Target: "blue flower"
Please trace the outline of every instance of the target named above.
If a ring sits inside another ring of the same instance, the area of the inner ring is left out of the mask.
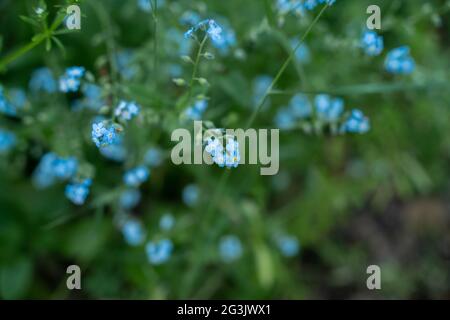
[[[117,68],[121,76],[126,80],[130,80],[136,75],[138,71],[137,67],[132,64],[133,60],[133,54],[134,54],[133,50],[129,49],[125,49],[121,51],[120,51],[114,56],[114,60],[117,66]]]
[[[160,239],[162,240],[148,242],[146,245],[146,252],[149,263],[153,265],[159,265],[167,262],[172,254],[173,248],[173,242],[169,239]]]
[[[104,121],[103,121],[92,124],[92,139],[98,148],[104,147],[110,145],[116,144],[119,140],[119,136],[116,129],[114,125],[109,125]]]
[[[122,100],[116,108],[114,114],[115,116],[124,121],[128,121],[139,114],[140,110],[141,109],[139,105],[134,102],[129,102]]]
[[[330,6],[334,4],[337,0],[277,0],[277,7],[280,14],[286,14],[290,12],[294,12],[302,15],[308,10],[314,10],[318,5],[322,4],[326,4]]]
[[[253,80],[253,102],[256,107],[259,104],[266,94],[266,93],[273,81],[273,77],[266,75],[262,75],[257,77]],[[265,106],[267,106],[270,104],[270,100],[266,98]]]
[[[342,113],[344,109],[344,101],[339,98],[333,98],[328,95],[324,94],[316,95],[315,102],[316,114],[318,118],[324,121],[330,122],[334,122],[338,120]]]
[[[163,159],[162,153],[160,149],[156,148],[150,148],[146,153],[144,159],[145,164],[149,166],[150,167],[156,167],[160,165],[162,163]]]
[[[128,210],[132,209],[138,205],[141,199],[141,194],[139,190],[134,188],[131,189],[128,189],[123,192],[122,193],[119,200],[121,209],[122,208]]]
[[[275,117],[275,123],[278,128],[285,129],[292,129],[299,120],[311,116],[312,112],[312,108],[311,104],[309,100],[305,95],[301,94],[296,94],[291,99],[288,106],[280,109]]]
[[[0,153],[4,153],[8,151],[14,146],[16,145],[17,141],[16,135],[11,132],[1,129],[0,130]]]
[[[200,192],[198,186],[194,184],[190,184],[183,189],[182,196],[183,202],[187,205],[191,207],[198,203],[199,198],[199,194]]]
[[[84,76],[85,72],[85,71],[84,67],[80,67],[74,66],[75,67],[70,67],[66,69],[66,71],[64,75],[60,77],[59,82],[59,89],[60,91],[65,93],[70,92],[76,92],[79,90],[81,82],[80,81],[83,76]]]
[[[78,166],[78,162],[75,157],[70,157],[64,158],[59,156],[51,152],[44,155],[41,159],[33,174],[33,182],[37,188],[46,188],[52,185],[56,182],[66,180],[73,178],[77,174]]]
[[[375,31],[367,30],[366,30],[362,36],[361,42],[361,46],[367,55],[372,56],[376,56],[382,53],[382,52],[384,48],[384,44],[383,37],[378,35]]]
[[[130,245],[132,246],[136,246],[142,244],[145,238],[145,233],[140,222],[134,219],[129,219],[123,224],[122,229],[122,233],[126,242]]]
[[[81,205],[85,203],[86,199],[89,194],[89,188],[92,184],[92,180],[91,179],[87,179],[80,183],[73,183],[66,186],[65,193],[66,197],[70,200],[75,204],[77,205]]]
[[[152,1],[154,0],[138,0],[138,7],[142,10],[146,12],[151,12],[153,9],[153,5]],[[157,7],[159,8],[165,4],[165,0],[156,0],[157,2]]]
[[[195,12],[191,11],[187,11],[182,14],[180,19],[180,23],[188,26],[192,26],[195,25],[200,22],[200,15]]]
[[[26,93],[21,89],[15,88],[9,90],[7,96],[5,94],[2,87],[0,85],[0,113],[2,113],[12,117],[17,116],[18,110],[23,109],[27,101]]]
[[[99,150],[102,155],[106,158],[113,161],[117,162],[121,162],[125,161],[126,158],[128,153],[127,150],[123,144],[122,137],[118,137],[114,143],[109,145],[102,146]]]
[[[161,230],[168,231],[172,229],[175,223],[175,220],[172,214],[168,213],[167,213],[163,215],[160,220],[159,225],[161,229]]]
[[[51,71],[45,67],[37,69],[32,73],[31,78],[29,84],[30,90],[35,93],[41,91],[49,93],[54,93],[57,89],[57,83]]]
[[[86,83],[81,86],[81,91],[84,96],[81,100],[76,100],[76,102],[72,105],[74,110],[79,110],[85,108],[92,110],[99,110],[105,103],[105,102],[102,96],[102,91],[100,87],[94,84],[90,83]]]
[[[298,240],[293,236],[286,235],[282,235],[282,236],[277,237],[276,241],[279,248],[282,254],[287,257],[292,257],[297,255],[300,249],[300,246]]]
[[[357,133],[361,134],[366,133],[370,130],[370,125],[369,120],[368,118],[364,116],[363,112],[357,109],[353,109],[355,110],[352,110],[350,115],[343,124],[341,128],[341,132],[343,133],[347,132],[348,133]]]
[[[196,39],[196,33],[201,30],[206,33],[204,34],[209,37],[214,44],[220,46],[223,40],[222,37],[222,31],[223,31],[222,27],[218,25],[216,21],[212,19],[208,19],[201,21],[194,26],[189,29],[183,36],[187,39],[191,39],[189,38]]]
[[[242,254],[242,246],[240,241],[239,238],[233,235],[229,235],[222,238],[219,245],[219,251],[220,255],[224,262],[229,263],[234,261],[240,258]]]
[[[229,50],[236,45],[237,41],[236,39],[236,35],[233,29],[225,22],[221,23],[222,27],[218,27],[220,28],[219,36],[213,39],[212,43],[214,47],[218,49],[221,54],[224,55],[228,54]],[[218,26],[216,22],[215,24],[217,25],[216,29]]]
[[[297,59],[300,63],[309,63],[311,60],[311,54],[309,48],[305,43],[301,43],[297,49],[295,53],[295,55]],[[291,45],[292,49],[295,49],[298,44],[298,40],[296,39],[292,39],[291,41]]]
[[[209,153],[212,158],[213,162],[220,166],[220,167],[235,168],[239,165],[240,159],[239,143],[235,139],[230,137],[226,139],[226,144],[225,149],[222,144],[218,138],[213,137],[207,139],[206,144],[205,151]]]
[[[141,185],[143,183],[147,181],[150,175],[150,171],[144,166],[139,166],[126,172],[124,176],[124,183],[128,186],[133,187],[137,187]]]
[[[185,116],[190,120],[199,120],[201,119],[203,114],[207,108],[208,106],[208,101],[204,99],[200,100],[197,100],[192,106],[188,107],[185,111]]]
[[[388,72],[395,74],[410,74],[414,71],[415,67],[415,63],[414,59],[410,56],[410,48],[407,46],[403,46],[398,48],[391,50],[387,55],[385,62],[385,67]]]

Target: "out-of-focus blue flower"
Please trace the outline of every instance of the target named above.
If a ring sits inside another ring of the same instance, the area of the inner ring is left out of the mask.
[[[266,93],[273,81],[273,77],[266,75],[262,75],[257,77],[253,80],[253,102],[256,107],[259,104],[266,94]],[[268,97],[265,102],[264,107],[270,105],[270,100]]]
[[[27,101],[27,98],[24,90],[17,88],[9,89],[6,96],[2,88],[0,85],[0,112],[9,116],[17,116],[18,110],[23,109]]]
[[[376,56],[382,53],[382,52],[384,48],[384,42],[383,37],[378,35],[375,31],[370,30],[366,30],[362,36],[361,41],[361,46],[367,55],[372,56]]]
[[[150,171],[144,166],[141,166],[134,168],[127,171],[124,176],[124,183],[128,186],[133,187],[137,187],[141,185],[143,183],[147,181],[150,175]]]
[[[197,204],[200,195],[200,191],[197,185],[193,184],[191,184],[186,186],[183,190],[182,195],[183,202],[187,205],[191,207]]]
[[[37,69],[32,73],[29,85],[30,90],[35,93],[42,91],[49,93],[54,93],[57,89],[57,83],[51,71],[45,67]]]
[[[168,231],[172,229],[175,223],[175,219],[172,214],[168,213],[165,213],[161,218],[159,222],[159,227],[160,225],[161,230]]]
[[[172,255],[173,247],[173,242],[169,239],[160,239],[162,240],[148,242],[146,246],[146,252],[149,263],[153,265],[159,265],[164,263],[168,261]]]
[[[311,116],[312,112],[312,108],[311,104],[309,100],[305,95],[301,94],[296,94],[291,99],[288,106],[280,109],[275,117],[275,123],[278,128],[283,129],[292,129],[299,120]]]
[[[97,85],[90,83],[86,83],[81,86],[81,91],[84,97],[80,100],[76,100],[72,106],[74,110],[79,110],[84,108],[92,110],[98,110],[106,103],[102,97],[102,92],[101,88]]]
[[[153,0],[138,0],[138,7],[142,10],[146,12],[151,12],[153,9]],[[157,6],[158,8],[162,7],[165,3],[165,0],[156,0],[157,2]]]
[[[151,167],[155,167],[159,166],[162,163],[163,157],[161,150],[157,148],[150,148],[146,153],[144,159],[145,164]]]
[[[309,47],[304,43],[301,43],[297,49],[295,53],[295,55],[298,61],[301,63],[305,64],[310,62],[311,60],[311,55]],[[291,45],[292,49],[295,49],[298,44],[298,40],[296,39],[292,39],[291,41]]]
[[[75,67],[70,67],[66,69],[66,71],[64,75],[60,77],[59,82],[59,89],[60,91],[65,93],[70,92],[76,92],[79,90],[81,82],[81,78],[83,77],[85,73],[85,69],[84,67],[80,67],[74,66]]]
[[[116,108],[114,113],[116,117],[124,121],[128,121],[139,114],[140,110],[141,109],[139,105],[134,102],[129,102],[121,100]]]
[[[323,4],[333,5],[337,0],[277,0],[276,4],[278,10],[280,14],[286,14],[290,12],[294,12],[298,14],[304,14],[308,10],[314,10],[318,5]]]
[[[299,241],[298,241],[296,237],[288,235],[283,235],[278,237],[277,236],[276,242],[279,249],[284,256],[288,257],[292,257],[297,255],[300,249]]]
[[[224,22],[221,23],[222,27],[221,28],[221,32],[217,38],[212,42],[213,46],[218,49],[219,53],[223,54],[224,55],[228,54],[231,48],[235,46],[236,46],[237,41],[236,39],[236,35],[234,31],[230,25],[224,21]]]
[[[8,151],[15,145],[16,145],[17,139],[14,133],[1,129],[0,130],[0,153],[4,153]]]
[[[37,188],[44,188],[48,187],[52,185],[56,182],[71,179],[76,175],[78,167],[78,161],[73,157],[68,157],[66,158],[60,157],[54,153],[51,152],[44,155],[41,159],[33,174],[33,182]]]
[[[126,80],[130,80],[137,74],[138,70],[136,66],[132,64],[133,60],[133,50],[129,49],[125,49],[120,51],[115,55],[114,59],[116,63],[118,71],[122,77]]]
[[[124,209],[128,210],[132,209],[138,205],[141,199],[141,194],[139,190],[134,188],[132,188],[124,191],[120,196],[119,203],[120,201],[120,207]]]
[[[219,252],[221,257],[224,262],[229,263],[234,261],[240,258],[242,254],[242,247],[241,242],[237,236],[231,235],[229,235],[222,238],[219,245]]]
[[[122,233],[126,242],[130,245],[133,246],[137,246],[143,243],[143,242],[145,238],[145,233],[143,229],[142,224],[138,221],[134,219],[128,219],[122,226]]]
[[[410,74],[414,71],[415,67],[415,63],[414,59],[410,56],[410,48],[407,46],[403,46],[398,48],[391,50],[387,55],[385,62],[385,67],[388,72],[395,74]]]
[[[331,122],[337,121],[342,114],[344,107],[344,101],[339,98],[333,98],[328,95],[324,94],[316,95],[315,102],[316,114],[318,118],[324,121]]]
[[[89,189],[92,183],[92,179],[87,179],[80,183],[72,183],[66,186],[65,193],[66,197],[70,200],[75,204],[77,205],[81,205],[85,203],[86,199],[89,194]]]
[[[201,119],[203,114],[207,108],[208,106],[208,102],[205,98],[201,100],[197,100],[192,106],[188,107],[185,111],[185,116],[190,120],[199,120]]]
[[[353,109],[355,110],[352,110],[350,115],[343,124],[341,128],[341,132],[344,133],[357,133],[361,134],[366,133],[370,130],[370,123],[368,118],[364,116],[363,112],[357,109]]]
[[[92,129],[92,139],[98,148],[101,148],[110,145],[118,144],[117,143],[120,138],[118,134],[114,125],[108,125],[107,121],[102,121],[93,124]]]
[[[180,19],[180,23],[188,26],[192,26],[197,24],[199,23],[201,19],[200,15],[193,11],[187,11],[183,13]]]

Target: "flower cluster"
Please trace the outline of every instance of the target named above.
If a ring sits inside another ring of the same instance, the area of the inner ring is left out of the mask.
[[[128,219],[123,223],[122,228],[122,233],[127,244],[131,245],[132,246],[137,246],[143,243],[145,239],[145,233],[143,229],[142,225],[138,220],[134,219]]]
[[[240,258],[242,254],[242,247],[240,239],[236,236],[232,235],[229,235],[222,238],[219,245],[219,252],[221,257],[224,262],[229,263],[234,261]]]
[[[346,119],[341,128],[341,132],[344,133],[357,133],[362,134],[367,133],[370,129],[370,125],[369,120],[368,118],[364,116],[363,112],[357,109],[355,109],[351,111],[350,116]]]
[[[35,170],[33,174],[33,180],[36,187],[40,188],[44,188],[48,187],[52,185],[58,181],[62,181],[67,180],[72,178],[76,175],[78,168],[78,162],[76,158],[72,157],[68,157],[64,158],[59,156],[51,152],[44,155],[41,159],[39,164]]]
[[[202,21],[201,21],[189,29],[184,35],[185,39],[197,39],[197,32],[202,31],[206,34],[204,35],[208,37],[217,45],[223,44],[222,34],[223,28],[217,24],[215,20],[211,19],[207,19]]]
[[[114,114],[117,118],[123,121],[128,121],[139,114],[140,110],[141,109],[139,105],[134,102],[129,102],[122,100],[116,108]]]
[[[128,210],[132,209],[137,206],[140,201],[141,197],[141,194],[139,190],[134,188],[132,188],[125,190],[120,196],[119,202],[121,208]]]
[[[29,84],[29,87],[32,92],[36,93],[41,91],[49,93],[54,93],[57,89],[57,83],[50,69],[45,67],[36,69],[32,74]]]
[[[86,199],[89,194],[90,190],[89,189],[92,183],[92,179],[85,179],[84,181],[80,182],[75,182],[70,184],[66,186],[65,193],[66,197],[70,200],[75,204],[78,205],[82,205],[85,203]]]
[[[370,30],[366,30],[363,34],[361,40],[361,46],[366,54],[370,56],[376,56],[381,54],[384,48],[384,42],[383,37],[379,35],[374,31]]]
[[[10,90],[7,98],[1,86],[0,87],[0,113],[13,117],[17,115],[18,110],[23,108],[26,102],[26,96],[24,91],[20,89],[12,89]]]
[[[72,92],[76,92],[79,90],[81,82],[81,78],[83,77],[85,73],[85,69],[84,67],[80,67],[74,66],[75,67],[70,67],[66,69],[66,71],[64,75],[60,77],[59,82],[59,89],[60,91],[65,93]]]
[[[159,265],[164,263],[168,261],[172,253],[173,249],[173,242],[169,239],[162,239],[158,241],[151,241],[146,244],[146,252],[148,260],[152,265]]]
[[[110,124],[106,121],[101,121],[99,122],[93,123],[92,128],[92,139],[98,148],[100,148],[111,145],[117,144],[120,138],[119,132],[121,128],[114,124]]]
[[[410,48],[407,46],[401,46],[401,47],[391,50],[388,54],[385,61],[385,67],[388,72],[395,74],[409,74],[413,72],[415,68],[415,63],[414,59],[410,56]]]
[[[203,114],[206,110],[208,106],[208,101],[204,99],[200,100],[197,100],[192,106],[188,107],[185,111],[185,115],[187,119],[192,120],[199,120],[201,119]]]
[[[224,149],[221,139],[215,137],[211,137],[206,140],[206,145],[205,150],[212,158],[213,162],[220,166],[220,167],[235,168],[239,165],[240,159],[239,143],[234,138],[230,137],[226,137],[226,145]]]
[[[11,132],[1,129],[0,130],[0,153],[3,153],[9,151],[16,143],[16,135]]]
[[[288,106],[279,110],[275,118],[275,124],[282,129],[291,129],[296,125],[299,120],[315,116],[315,118],[321,125],[342,123],[339,132],[342,133],[364,133],[368,132],[370,128],[369,121],[359,110],[354,110],[350,113],[350,117],[345,117],[344,110],[344,102],[342,99],[332,97],[326,94],[320,94],[315,97],[314,102],[314,110],[305,94],[296,94],[291,100]]]
[[[322,4],[333,5],[337,0],[277,0],[276,5],[278,10],[281,14],[285,14],[290,12],[294,12],[298,14],[304,14],[308,10],[314,10],[317,6]]]
[[[86,83],[81,86],[81,91],[83,95],[82,99],[75,100],[72,106],[74,111],[75,110],[85,109],[84,108],[96,111],[100,109],[105,103],[104,98],[103,100],[102,92],[101,88],[97,85],[90,83]]]
[[[293,127],[298,120],[311,116],[312,112],[312,108],[311,104],[306,96],[302,94],[298,94],[293,96],[289,103],[287,107],[281,108],[278,112],[275,118],[275,123],[279,128],[284,129],[289,129]]]
[[[146,181],[147,181],[150,175],[150,171],[144,166],[141,166],[134,168],[127,171],[124,176],[124,183],[128,186],[133,187],[137,187],[139,186]]]

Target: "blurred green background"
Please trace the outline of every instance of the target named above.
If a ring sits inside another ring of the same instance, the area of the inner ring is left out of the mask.
[[[189,77],[192,68],[181,61],[169,34],[171,29],[186,31],[179,18],[189,9],[203,16],[224,18],[236,33],[237,43],[232,53],[221,55],[201,66],[201,73],[209,82],[209,108],[204,118],[212,121],[219,127],[231,128],[244,127],[252,112],[252,81],[261,75],[275,76],[291,50],[289,39],[301,37],[321,8],[300,17],[294,15],[278,16],[274,0],[167,1],[158,8],[157,36],[158,68],[153,67],[155,30],[152,14],[139,9],[137,1],[88,0],[79,2],[83,16],[81,31],[58,36],[65,51],[54,45],[48,52],[43,43],[11,63],[0,75],[0,83],[4,88],[27,87],[33,70],[45,65],[58,74],[71,65],[85,66],[102,84],[104,90],[138,102],[143,106],[142,118],[129,127],[130,158],[124,166],[104,159],[90,140],[91,111],[72,112],[66,96],[29,97],[30,107],[25,118],[0,117],[0,126],[16,133],[20,143],[10,152],[0,155],[0,297],[5,299],[40,298],[62,299],[123,298],[155,299],[186,298],[291,299],[417,298],[450,299],[450,84],[450,1],[388,0],[339,0],[325,11],[305,41],[310,51],[309,63],[292,62],[275,87],[286,92],[326,93],[343,98],[347,108],[360,108],[370,119],[371,131],[364,135],[331,136],[327,134],[309,135],[297,129],[280,132],[280,171],[277,176],[260,176],[258,166],[243,165],[226,173],[228,180],[220,187],[224,170],[215,166],[174,166],[168,158],[151,172],[151,178],[143,186],[141,203],[128,214],[141,220],[149,238],[162,236],[158,220],[169,210],[175,218],[175,226],[168,234],[175,246],[170,261],[157,267],[148,263],[143,246],[128,246],[115,222],[120,212],[117,205],[124,168],[135,165],[149,146],[158,146],[168,155],[173,145],[170,141],[171,129],[181,126],[175,105],[184,92],[171,81],[170,68],[179,64],[183,76]],[[77,207],[65,199],[63,183],[44,190],[36,190],[30,179],[42,155],[49,150],[82,158],[96,176],[86,205]],[[37,30],[18,16],[31,16],[39,1],[0,0],[1,58],[30,41]],[[366,57],[358,45],[367,18],[366,9],[371,3],[381,6],[385,51],[378,57]],[[411,76],[393,76],[383,70],[383,60],[388,50],[407,44],[418,66]],[[118,51],[132,49],[135,78],[110,80],[108,59]],[[271,95],[270,105],[259,113],[252,127],[272,128],[277,110],[291,99],[290,94]],[[231,263],[222,262],[217,248],[221,237],[229,234],[238,236],[242,244],[242,257]],[[301,249],[296,257],[283,257],[273,237],[280,233],[297,237]],[[82,291],[66,289],[66,268],[75,263],[82,269]],[[381,266],[382,290],[369,291],[366,286],[368,265]],[[199,187],[199,199],[193,207],[182,202],[183,189],[192,183]],[[50,20],[64,1],[46,1]]]

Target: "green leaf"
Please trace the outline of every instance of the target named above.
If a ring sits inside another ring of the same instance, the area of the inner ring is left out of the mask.
[[[255,252],[255,256],[258,280],[262,287],[267,289],[273,285],[274,281],[274,267],[272,258],[269,250],[266,245],[260,244],[256,245]]]

